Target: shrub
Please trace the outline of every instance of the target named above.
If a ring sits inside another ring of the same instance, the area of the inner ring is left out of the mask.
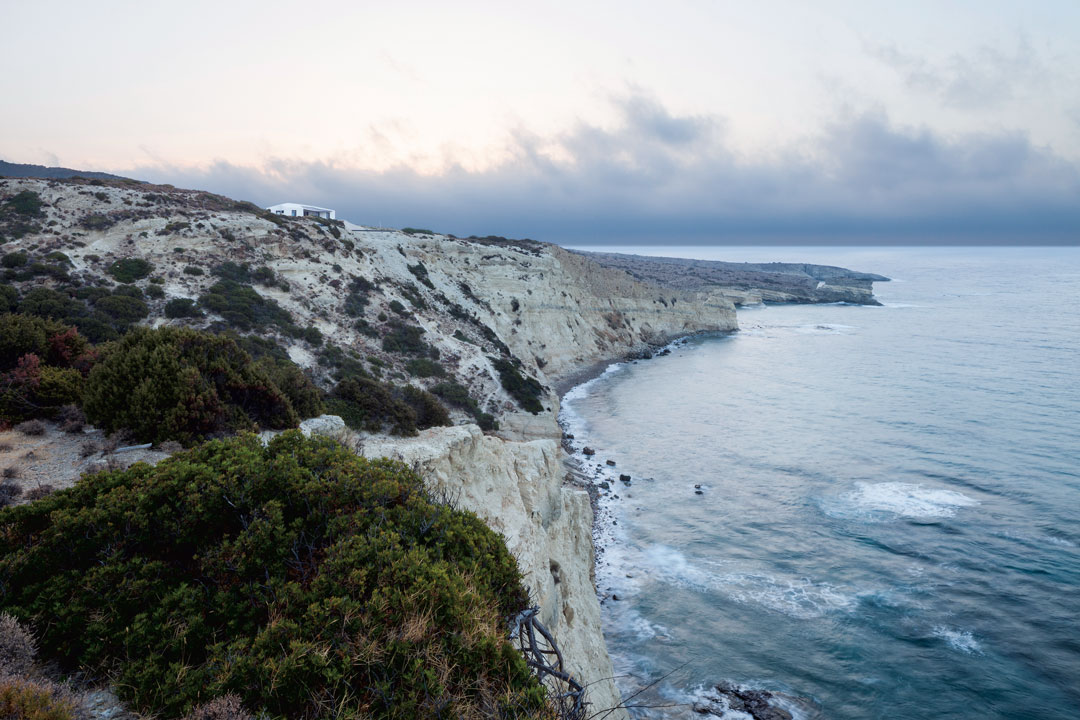
[[[515,362],[505,358],[488,358],[499,373],[502,386],[518,403],[525,410],[535,414],[540,413],[543,409],[539,399],[543,392],[543,386],[535,379],[523,375]]]
[[[47,429],[45,425],[39,420],[28,420],[17,424],[13,427],[16,431],[28,436],[40,436],[44,435]]]
[[[467,389],[459,383],[453,382],[444,382],[433,386],[430,391],[451,406],[465,410],[472,415],[482,430],[491,430],[498,429],[498,424],[492,415],[481,410],[476,400],[470,396]]]
[[[261,368],[231,339],[185,328],[166,327],[153,330],[138,327],[111,347],[89,375],[83,392],[83,408],[89,421],[110,432],[128,428],[139,442],[179,441],[187,444],[208,436],[254,428],[259,425],[271,428],[295,427],[299,420],[288,399]]]
[[[229,694],[216,698],[206,703],[196,706],[194,710],[183,718],[183,720],[253,720],[253,716],[243,708],[240,697],[230,692]]]
[[[326,412],[322,398],[323,394],[304,371],[287,357],[281,360],[267,355],[257,361],[257,365],[262,369],[275,385],[288,399],[293,409],[300,418],[316,417]]]
[[[392,386],[364,377],[350,377],[341,381],[334,389],[332,395],[326,402],[328,412],[341,416],[350,428],[372,432],[383,432],[387,427],[392,434],[405,435],[415,435],[417,427],[415,411],[407,404],[395,396]]]
[[[438,426],[450,426],[452,422],[446,409],[433,394],[408,384],[402,391],[404,402],[412,408],[416,415],[416,425],[418,429],[425,429]]]
[[[447,373],[444,367],[439,363],[427,358],[418,358],[410,360],[406,365],[406,370],[415,377],[431,377],[433,376],[444,377]]]
[[[4,202],[11,211],[26,217],[37,217],[43,215],[42,210],[44,203],[39,194],[29,190],[22,190]]]
[[[121,283],[131,283],[148,276],[153,269],[153,265],[145,260],[137,258],[126,258],[112,262],[107,269],[108,274]]]
[[[26,501],[30,502],[35,501],[47,496],[55,491],[56,489],[52,484],[45,483],[32,488],[25,492],[23,496]]]
[[[0,481],[0,508],[6,507],[14,502],[22,493],[21,487],[6,482]],[[5,469],[4,473],[6,477],[10,471],[14,471],[14,475],[19,473],[17,468],[10,467]]]
[[[276,284],[277,280],[275,273],[270,267],[264,265],[257,268],[251,273],[251,277],[252,281],[265,286],[273,286]]]
[[[389,304],[389,309],[396,313],[400,315],[407,316],[409,314],[407,310],[401,302],[397,300],[391,300]]]
[[[183,273],[194,276],[200,276],[204,275],[204,271],[201,267],[197,266],[188,265],[183,268]]]
[[[301,331],[294,325],[290,313],[279,305],[271,298],[264,298],[251,287],[232,280],[221,280],[213,285],[206,293],[199,298],[199,304],[207,309],[220,315],[231,326],[239,330],[261,329],[267,326],[276,326],[289,334],[296,335]]]
[[[415,228],[409,227],[401,228],[401,232],[410,235],[434,235],[435,233],[428,229]]]
[[[28,254],[24,251],[16,251],[4,254],[0,260],[0,265],[6,268],[15,268],[25,266],[29,260]]]
[[[125,328],[143,319],[149,315],[149,309],[146,303],[141,299],[125,295],[113,295],[102,298],[95,303],[95,309],[103,313],[113,321],[118,327]]]
[[[323,341],[323,336],[320,330],[316,327],[312,325],[304,328],[301,334],[302,338],[314,347],[318,347],[322,345]]]
[[[10,285],[2,284],[0,287],[0,313],[10,312],[16,308],[18,304],[18,292],[16,288]]]
[[[117,222],[116,219],[106,214],[98,213],[91,213],[84,216],[80,221],[80,225],[85,229],[93,231],[103,231],[111,227]]]
[[[408,325],[397,320],[391,327],[390,332],[383,338],[382,345],[383,351],[417,355],[430,355],[431,347],[421,339],[425,331],[418,326]]]
[[[79,717],[73,694],[65,687],[48,681],[9,676],[0,678],[0,717],[16,720],[74,720]]]
[[[93,349],[73,328],[39,318],[20,315],[0,315],[0,417],[11,420],[53,416],[65,405],[79,403],[85,376],[96,359]]]
[[[7,613],[0,613],[0,676],[9,675],[25,675],[31,671],[37,652],[37,647],[33,635],[13,617]]]
[[[144,297],[143,290],[136,285],[122,284],[113,289],[112,295],[131,297],[140,299]]]
[[[153,299],[160,299],[165,297],[165,290],[158,284],[151,284],[146,287],[145,292],[146,295]]]
[[[194,300],[187,298],[174,298],[166,303],[164,309],[165,316],[172,319],[188,317],[201,317],[202,313],[196,305]]]
[[[151,466],[143,464],[84,478],[75,487],[0,514],[0,605],[39,626],[41,654],[68,669],[80,668],[112,678],[119,694],[142,712],[173,719],[210,700],[234,692],[248,709],[277,718],[531,717],[545,710],[545,693],[505,637],[506,621],[528,603],[515,562],[501,538],[472,514],[432,502],[420,477],[399,462],[363,459],[330,440],[290,432],[263,446],[255,436],[211,442]]]
[[[252,279],[247,264],[241,264],[231,261],[226,261],[214,267],[211,271],[212,274],[224,280],[229,280],[240,283],[247,283]]]
[[[42,318],[19,314],[0,314],[0,372],[15,369],[21,358],[27,355],[34,355],[46,364],[62,367],[75,367],[87,372],[93,361],[93,351],[88,342],[69,326]]]
[[[416,277],[418,281],[429,288],[434,289],[434,286],[429,277],[427,269],[422,262],[418,261],[416,265],[407,265],[407,269]]]
[[[350,283],[349,292],[344,302],[343,311],[348,315],[352,317],[358,317],[363,314],[363,311],[369,301],[368,296],[372,290],[376,290],[376,286],[363,277],[357,277]]]

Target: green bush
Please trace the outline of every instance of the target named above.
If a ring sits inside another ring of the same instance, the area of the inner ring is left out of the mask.
[[[23,190],[13,196],[5,201],[5,205],[13,212],[26,217],[37,217],[43,215],[42,210],[44,203],[39,194],[29,190]]]
[[[412,408],[416,416],[416,425],[418,429],[425,429],[438,426],[450,426],[452,422],[446,409],[435,396],[428,392],[408,384],[402,390],[402,400]]]
[[[265,298],[251,287],[232,280],[221,280],[210,287],[208,291],[199,298],[199,304],[210,311],[219,314],[232,327],[239,330],[260,329],[274,325],[290,335],[298,335],[301,331],[293,322],[290,313],[279,305],[271,298]]]
[[[395,320],[390,326],[390,331],[383,337],[382,344],[383,351],[416,355],[435,355],[437,351],[422,340],[422,336],[425,331],[418,326],[410,325]]]
[[[28,254],[24,251],[17,251],[4,254],[0,260],[0,264],[6,268],[15,268],[25,266],[29,260]]]
[[[406,364],[406,368],[409,373],[416,377],[430,377],[434,376],[441,377],[445,377],[448,373],[441,364],[428,358],[416,358],[411,360]]]
[[[326,402],[328,412],[341,416],[348,426],[354,429],[372,432],[381,432],[387,429],[393,434],[404,435],[415,435],[417,428],[417,417],[413,408],[395,395],[393,387],[365,377],[348,377],[340,382]]]
[[[202,313],[196,305],[194,300],[187,298],[174,298],[166,303],[164,309],[164,313],[166,317],[172,319],[188,317],[201,317]]]
[[[126,258],[112,262],[107,269],[108,274],[121,283],[131,283],[148,276],[154,267],[151,263],[145,260],[137,258]]]
[[[125,329],[129,326],[148,316],[149,309],[146,303],[141,299],[125,295],[113,295],[99,299],[95,304],[95,309],[109,317],[117,327]]]
[[[418,261],[416,265],[407,265],[407,269],[416,277],[418,281],[429,288],[434,289],[434,286],[429,277],[427,269],[422,262]]]
[[[201,276],[205,274],[202,268],[198,266],[187,265],[183,269],[183,273],[194,276]]]
[[[293,409],[300,418],[317,417],[325,412],[325,406],[322,398],[323,394],[306,373],[288,358],[280,359],[267,356],[257,360],[257,365],[264,371],[274,384],[288,399]]]
[[[72,327],[37,317],[14,314],[0,315],[0,417],[10,421],[54,416],[63,405],[80,403],[85,377],[97,359],[94,349]]]
[[[248,264],[241,264],[231,261],[226,261],[214,267],[211,271],[212,274],[224,280],[229,280],[240,283],[248,283],[251,279]]]
[[[400,301],[396,300],[391,300],[389,303],[389,309],[394,312],[400,315],[407,316],[409,315],[408,311]]]
[[[37,624],[41,654],[70,671],[80,667],[110,679],[122,697],[144,713],[172,719],[213,698],[235,692],[245,707],[278,718],[538,717],[545,713],[545,693],[505,637],[507,620],[528,603],[517,566],[501,538],[472,514],[434,503],[417,475],[400,463],[360,458],[328,439],[307,439],[292,431],[264,446],[253,436],[211,442],[151,466],[144,464],[85,478],[72,488],[0,513],[0,607]]]
[[[481,410],[476,400],[471,396],[466,388],[457,382],[443,382],[432,387],[429,391],[450,405],[465,410],[472,415],[482,430],[493,430],[498,429],[498,424],[492,415]]]
[[[16,308],[18,304],[18,290],[13,286],[5,284],[0,284],[0,313],[10,312]]]
[[[535,379],[521,374],[519,364],[507,358],[489,358],[495,369],[499,372],[502,386],[518,403],[525,410],[535,414],[540,413],[543,409],[539,399],[543,392],[543,386]]]
[[[296,427],[299,420],[288,399],[264,371],[232,339],[186,328],[165,327],[154,330],[137,328],[107,349],[102,359],[90,373],[83,394],[83,408],[89,421],[109,432],[129,429],[140,442],[174,440],[189,444],[205,437],[263,426],[270,428]]]
[[[365,308],[369,301],[369,293],[378,288],[364,277],[357,277],[350,283],[349,292],[344,302],[343,311],[348,315],[352,317],[358,317],[362,315]]]
[[[146,295],[153,299],[161,299],[165,297],[165,290],[158,284],[154,284],[152,279],[151,284],[146,287],[145,292]]]

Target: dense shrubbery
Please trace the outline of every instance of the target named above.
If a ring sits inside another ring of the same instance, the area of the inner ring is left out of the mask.
[[[357,317],[361,316],[369,301],[369,295],[372,291],[377,289],[376,286],[365,278],[361,276],[352,280],[349,287],[349,292],[345,300],[343,307],[343,311],[348,315],[352,317]]]
[[[429,288],[434,289],[434,286],[429,277],[427,269],[422,262],[418,261],[416,265],[406,265],[409,272],[415,276],[418,281]]]
[[[499,372],[502,386],[518,403],[525,410],[535,414],[540,413],[543,409],[539,399],[543,392],[543,387],[536,379],[523,375],[520,370],[519,364],[509,359],[491,357],[490,360],[495,369]]]
[[[288,398],[273,382],[265,369],[260,367],[232,339],[184,328],[167,327],[154,330],[137,328],[106,350],[102,359],[90,373],[83,392],[83,408],[89,420],[109,432],[123,428],[131,430],[141,442],[174,440],[189,444],[201,438],[262,426],[270,428],[296,427],[299,419]]]
[[[210,699],[236,693],[247,708],[279,718],[539,717],[545,713],[544,692],[505,637],[506,620],[527,604],[515,561],[500,538],[473,515],[433,503],[418,476],[400,464],[362,459],[330,441],[286,433],[264,448],[254,436],[212,442],[159,463],[86,477],[75,486],[28,505],[0,512],[0,607],[38,624],[42,654],[69,669],[83,668],[112,679],[119,692],[144,712],[171,719]]]
[[[175,298],[170,300],[165,304],[164,313],[166,317],[172,319],[190,317],[201,317],[203,313],[196,305],[194,300],[187,298]]]
[[[438,359],[439,353],[437,349],[423,341],[422,336],[425,331],[421,327],[407,324],[398,320],[394,320],[389,323],[389,332],[383,337],[382,344],[383,351],[415,355],[428,356]]]
[[[341,416],[348,426],[354,429],[375,432],[389,431],[394,434],[413,435],[420,429],[451,424],[448,413],[436,397],[425,391],[411,386],[400,388],[365,377],[349,377],[339,383],[326,401],[328,412]]]
[[[411,360],[406,364],[406,368],[411,375],[418,377],[431,377],[433,376],[444,377],[448,374],[446,370],[439,362],[426,358],[416,358]]]
[[[137,280],[147,277],[153,269],[153,265],[145,260],[137,258],[125,258],[114,262],[107,268],[107,272],[120,283],[131,283]]]
[[[474,398],[470,396],[467,389],[459,383],[453,382],[443,382],[432,387],[431,392],[449,405],[465,410],[472,415],[482,430],[498,430],[498,424],[493,415],[482,411]]]
[[[11,421],[53,416],[65,405],[78,404],[81,400],[85,376],[96,361],[96,355],[90,345],[74,329],[56,322],[26,315],[7,314],[0,316],[0,419]]]
[[[230,327],[240,330],[262,329],[271,326],[278,328],[287,334],[298,337],[302,331],[294,324],[290,313],[271,298],[264,298],[250,286],[233,280],[224,279],[211,286],[207,292],[199,298],[199,304],[208,310],[221,315]]]

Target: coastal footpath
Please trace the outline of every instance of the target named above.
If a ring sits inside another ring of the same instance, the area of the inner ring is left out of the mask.
[[[350,373],[444,393],[454,426],[428,428],[409,438],[357,429],[338,431],[361,455],[399,459],[419,471],[427,484],[460,508],[473,511],[506,539],[545,624],[556,638],[572,674],[586,686],[593,713],[620,704],[604,642],[594,581],[593,515],[588,494],[570,479],[557,420],[560,394],[610,362],[641,355],[686,334],[736,331],[735,305],[763,300],[836,301],[838,288],[849,288],[849,302],[874,302],[868,286],[876,277],[840,270],[757,270],[727,284],[699,268],[691,274],[650,258],[584,255],[539,242],[491,237],[460,238],[414,229],[403,231],[309,218],[276,218],[254,206],[212,194],[121,180],[0,179],[0,201],[29,193],[41,201],[32,218],[0,217],[6,282],[25,303],[87,303],[82,315],[106,326],[122,311],[125,321],[156,327],[179,325],[255,336],[274,343],[327,390]],[[94,458],[57,463],[65,450],[36,444],[33,456],[55,487],[70,485]],[[101,302],[130,287],[139,303]],[[166,455],[156,448],[130,457],[152,459]],[[23,479],[41,479],[43,471],[28,466]],[[20,452],[7,436],[9,454]]]

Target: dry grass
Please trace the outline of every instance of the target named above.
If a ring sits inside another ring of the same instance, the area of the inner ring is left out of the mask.
[[[47,429],[43,422],[35,419],[22,422],[14,426],[15,430],[27,436],[40,436],[44,435]]]
[[[243,708],[240,698],[236,695],[230,693],[197,706],[188,714],[182,720],[253,720],[253,715]]]
[[[37,647],[33,635],[20,623],[13,617],[6,613],[0,613],[0,675],[25,675],[31,671],[37,652]]]

